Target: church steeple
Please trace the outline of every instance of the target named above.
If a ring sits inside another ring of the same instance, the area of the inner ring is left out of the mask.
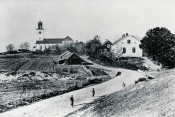
[[[42,22],[40,20],[38,23],[38,28],[36,29],[37,33],[38,37],[37,35],[37,40],[43,40],[44,36],[44,30],[42,26]]]
[[[42,23],[41,21],[38,22],[38,26],[37,30],[43,30]]]

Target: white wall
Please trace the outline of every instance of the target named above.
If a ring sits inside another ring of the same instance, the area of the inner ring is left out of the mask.
[[[44,36],[44,30],[36,30],[37,36],[37,40],[41,40],[39,41],[43,40]],[[41,34],[38,33],[41,32]]]
[[[54,45],[62,46],[64,44],[36,44],[36,50],[40,50],[44,51],[46,46],[47,49],[50,45],[50,47]],[[41,47],[42,45],[42,49],[40,49]]]
[[[122,56],[125,57],[142,57],[142,49],[139,48],[140,41],[139,41],[134,38],[130,36],[126,37],[122,40],[116,44],[114,45],[112,45],[112,49],[115,54],[117,51],[118,46],[124,48],[126,48],[126,53],[123,53]],[[132,52],[132,48],[135,47],[135,51],[136,49],[135,53]],[[130,40],[130,44],[127,43],[127,40]]]

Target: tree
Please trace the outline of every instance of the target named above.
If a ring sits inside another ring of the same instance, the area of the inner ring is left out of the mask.
[[[58,56],[61,52],[61,50],[58,45],[56,47],[55,54],[58,54]]]
[[[68,45],[66,46],[68,47],[66,47],[68,51],[72,52],[77,53],[77,51],[74,44],[72,43]]]
[[[50,48],[46,48],[44,51],[45,54],[50,54],[51,52],[51,48],[49,47]]]
[[[6,46],[7,52],[15,51],[14,50],[14,45],[12,44],[10,44]]]
[[[97,58],[100,52],[100,49],[102,45],[100,40],[98,39],[100,38],[98,35],[96,36],[92,39],[87,42],[86,44],[86,48],[87,52],[90,57]]]
[[[151,58],[155,61],[157,61],[163,65],[166,66],[170,67],[174,67],[175,65],[175,50],[174,52],[175,44],[175,35],[170,32],[167,28],[160,27],[156,27],[156,28],[148,30],[146,33],[146,34],[141,41],[140,48],[144,49],[143,50],[143,52],[145,52],[149,58]]]
[[[75,47],[76,49],[78,54],[83,55],[81,54],[86,54],[86,50],[85,43],[81,42],[76,41],[78,42],[75,43]]]
[[[123,53],[123,49],[121,45],[116,45],[118,46],[113,46],[112,50],[114,57],[113,59],[116,59],[116,57],[119,61],[119,59],[122,55]]]
[[[27,42],[22,43],[20,44],[20,48],[23,49],[28,50],[30,48],[30,44]]]

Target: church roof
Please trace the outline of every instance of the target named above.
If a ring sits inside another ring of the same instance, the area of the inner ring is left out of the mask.
[[[36,41],[36,44],[58,44],[56,43],[60,44],[64,41],[73,41],[73,39],[72,39],[68,36],[64,38],[46,38],[40,41]]]

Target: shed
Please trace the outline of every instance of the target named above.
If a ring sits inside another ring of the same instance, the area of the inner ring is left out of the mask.
[[[82,59],[81,57],[74,53],[67,51],[65,52],[61,55],[60,56],[59,64],[70,65],[90,65],[93,63],[89,63]]]

